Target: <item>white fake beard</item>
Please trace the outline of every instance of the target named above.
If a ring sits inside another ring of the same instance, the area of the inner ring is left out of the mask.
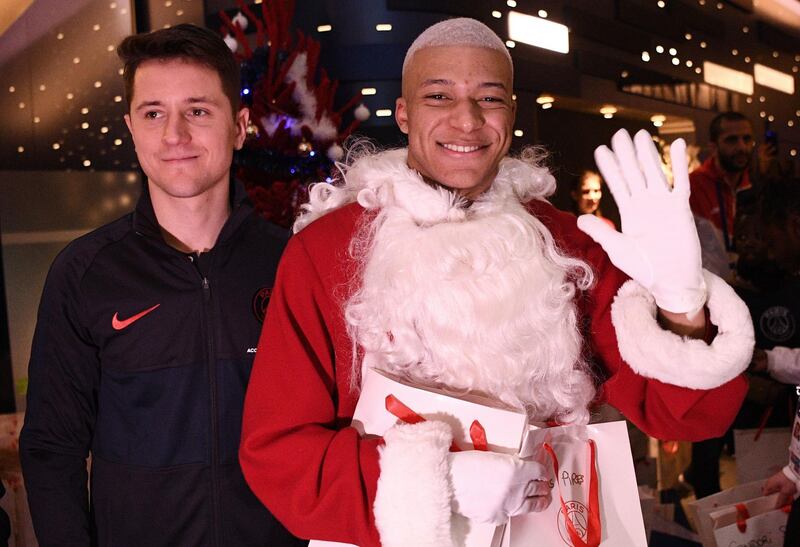
[[[560,254],[548,230],[521,205],[508,186],[497,184],[467,209],[449,192],[415,184],[393,185],[394,200],[383,196],[384,206],[368,228],[355,239],[353,248],[365,250],[365,258],[361,288],[347,300],[345,314],[351,336],[364,351],[364,365],[379,368],[423,384],[484,395],[511,407],[526,410],[532,420],[541,421],[554,418],[563,423],[588,423],[588,405],[596,394],[588,366],[581,357],[582,343],[574,300],[577,282],[584,289],[593,281],[588,265]],[[449,211],[438,223],[421,222],[417,212],[439,199]]]

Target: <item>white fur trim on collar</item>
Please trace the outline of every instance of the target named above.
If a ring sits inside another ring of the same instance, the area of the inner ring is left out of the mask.
[[[642,376],[678,386],[694,389],[709,389],[717,387],[733,379],[745,370],[750,362],[754,343],[753,325],[746,305],[722,279],[704,269],[703,273],[708,289],[708,305],[711,322],[718,327],[718,334],[710,345],[702,340],[685,338],[660,328],[656,320],[656,304],[649,292],[633,280],[626,282],[619,290],[612,306],[612,321],[617,335],[620,353],[631,368]]]
[[[452,487],[449,482],[449,470],[448,453],[452,438],[451,427],[443,422],[428,421],[413,425],[398,424],[384,434],[385,446],[380,448],[380,465],[381,469],[374,506],[375,519],[383,547],[451,547],[451,509]]]
[[[397,207],[405,211],[419,225],[428,226],[441,222],[451,222],[463,220],[468,214],[479,214],[483,210],[510,202],[525,203],[533,199],[542,199],[555,191],[555,180],[546,167],[540,166],[530,153],[522,159],[507,157],[501,160],[496,177],[489,190],[483,193],[469,209],[465,209],[466,201],[454,191],[444,187],[435,187],[426,183],[418,173],[407,166],[408,152],[406,148],[361,155],[350,166],[340,166],[343,179],[335,184],[319,183],[311,186],[309,190],[309,202],[301,207],[302,211],[293,228],[295,234],[318,218],[345,205],[356,201],[366,209],[379,209]]]

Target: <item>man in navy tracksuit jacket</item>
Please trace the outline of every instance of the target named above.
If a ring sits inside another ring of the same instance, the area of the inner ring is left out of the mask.
[[[126,117],[147,182],[134,212],[71,243],[55,260],[45,285],[31,354],[27,410],[20,451],[33,522],[40,545],[233,546],[300,545],[257,500],[244,481],[237,458],[243,400],[267,302],[286,235],[260,218],[247,201],[242,187],[230,181],[232,151],[243,146],[249,112],[238,108],[238,65],[222,40],[213,33],[187,24],[125,39],[118,51],[125,64],[126,91],[130,109]],[[87,490],[87,457],[91,454],[91,490]]]

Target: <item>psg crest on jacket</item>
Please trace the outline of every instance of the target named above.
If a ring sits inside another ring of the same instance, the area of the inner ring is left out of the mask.
[[[254,295],[252,301],[252,310],[257,320],[261,323],[263,323],[265,316],[267,307],[272,291],[272,287],[261,287]]]

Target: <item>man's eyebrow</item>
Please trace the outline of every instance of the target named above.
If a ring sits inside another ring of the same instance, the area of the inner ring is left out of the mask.
[[[451,80],[443,79],[429,79],[424,81],[423,81],[420,87],[425,87],[435,85],[454,86],[455,82]],[[502,90],[507,91],[505,84],[501,82],[494,82],[491,81],[487,82],[483,82],[477,87],[482,88],[497,88]]]
[[[138,111],[145,108],[155,106],[162,106],[162,102],[157,100],[153,100],[151,101],[145,101],[141,102],[136,106],[135,110]]]
[[[218,101],[208,97],[202,96],[196,97],[188,97],[183,103],[190,104],[199,104],[197,103],[205,104],[218,105]],[[149,101],[144,101],[140,103],[136,106],[135,111],[138,111],[145,108],[156,106],[163,106],[163,102],[159,100],[151,100]]]
[[[206,103],[214,105],[218,104],[218,102],[212,98],[203,96],[197,97],[191,97],[187,98],[185,102],[190,104],[197,103]]]
[[[451,86],[455,85],[455,81],[444,79],[430,79],[423,81],[420,87],[424,87],[432,85],[442,85]]]

